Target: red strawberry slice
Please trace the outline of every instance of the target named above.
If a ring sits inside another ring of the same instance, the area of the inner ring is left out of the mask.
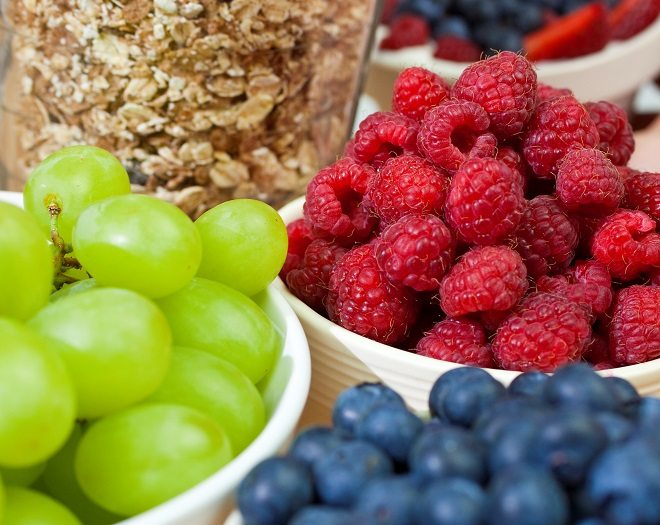
[[[611,28],[611,35],[613,39],[620,40],[625,40],[637,34],[654,22],[660,13],[660,0],[622,0],[611,12],[609,16],[609,24]]]
[[[529,60],[535,61],[547,59],[568,58],[593,53],[603,48],[609,40],[610,32],[606,7],[600,2],[593,2],[527,35],[524,40],[524,46]]]

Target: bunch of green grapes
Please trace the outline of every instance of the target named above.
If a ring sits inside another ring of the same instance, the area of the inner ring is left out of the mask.
[[[266,414],[258,384],[273,368],[281,344],[280,335],[268,317],[250,297],[265,289],[278,273],[287,254],[287,231],[279,215],[264,203],[247,199],[225,202],[193,221],[175,206],[151,196],[131,194],[128,176],[120,163],[106,151],[90,146],[65,148],[47,158],[32,172],[24,191],[24,209],[0,202],[0,466],[0,524],[107,525],[147,510],[183,492],[219,470],[250,444],[265,426]]]

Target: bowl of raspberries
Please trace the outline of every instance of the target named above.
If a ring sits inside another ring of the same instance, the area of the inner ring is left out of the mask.
[[[539,79],[546,83],[571,89],[580,100],[609,100],[627,106],[638,87],[655,76],[660,70],[660,0],[390,0],[385,2],[374,51],[371,75],[375,78],[370,85],[391,85],[398,72],[407,67],[424,64],[452,83],[468,64],[502,50],[520,52],[536,65]]]
[[[464,365],[481,366],[506,385],[524,371],[550,372],[570,362],[585,361],[602,374],[626,378],[643,394],[660,394],[660,196],[660,173],[640,172],[627,165],[634,148],[634,136],[624,110],[609,101],[581,102],[571,94],[539,82],[531,62],[519,54],[506,51],[469,65],[450,88],[437,74],[420,67],[406,69],[397,77],[392,96],[393,112],[376,112],[363,119],[340,160],[316,173],[304,196],[280,210],[288,226],[289,250],[279,283],[303,324],[311,347],[314,379],[309,402],[322,418],[341,389],[356,382],[378,380],[398,390],[413,409],[423,409],[434,379],[447,370]]]

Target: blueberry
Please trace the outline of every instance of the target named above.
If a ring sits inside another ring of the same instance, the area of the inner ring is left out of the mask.
[[[418,15],[426,19],[428,23],[432,25],[438,21],[445,13],[449,4],[449,0],[403,0],[397,9],[397,13],[408,13]]]
[[[483,519],[486,496],[482,488],[474,482],[457,478],[446,478],[431,483],[423,493],[417,509],[417,523],[428,525],[481,525]]]
[[[406,408],[394,405],[382,405],[376,407],[357,422],[355,426],[355,433],[357,437],[373,443],[386,452],[398,465],[406,462],[412,445],[424,428],[424,424],[421,419]]]
[[[607,440],[609,444],[622,442],[628,439],[633,433],[635,429],[633,423],[628,419],[619,414],[608,412],[599,412],[594,415],[595,420],[599,423],[604,430]]]
[[[349,510],[337,508],[318,505],[305,507],[297,512],[288,525],[363,525],[363,521],[361,517]]]
[[[595,461],[587,479],[586,486],[587,492],[593,503],[598,509],[598,513],[608,525],[648,525],[660,523],[660,454],[648,441],[641,439],[632,439],[624,443],[611,446]]]
[[[405,407],[405,403],[401,396],[392,389],[382,384],[376,383],[362,383],[362,384],[352,387],[343,391],[338,397],[333,408],[332,419],[335,426],[339,431],[349,436],[353,435],[356,422],[378,404],[390,404]]]
[[[567,14],[583,7],[587,4],[592,2],[594,0],[564,0],[563,5],[562,3],[561,10],[562,14]]]
[[[501,431],[517,420],[533,417],[538,414],[542,415],[546,413],[548,408],[538,400],[534,398],[506,398],[496,402],[489,411],[483,412],[473,425],[473,432],[484,444],[491,445],[497,440]]]
[[[596,410],[616,411],[619,404],[613,390],[604,378],[595,373],[589,365],[581,363],[577,363],[564,366],[551,376],[544,387],[543,396],[546,401],[552,404],[570,406],[580,406]]]
[[[619,404],[618,411],[628,417],[635,418],[641,402],[641,397],[633,385],[628,381],[620,377],[613,376],[605,378],[605,380],[612,391]]]
[[[451,35],[460,37],[468,40],[471,39],[471,33],[469,25],[463,18],[456,16],[447,16],[442,18],[436,23],[433,26],[433,36],[437,38],[438,36]]]
[[[541,27],[544,23],[544,15],[543,10],[540,6],[532,4],[523,4],[522,8],[517,13],[513,13],[510,19],[510,21],[514,27],[524,34],[531,32]]]
[[[493,474],[507,467],[520,463],[524,463],[527,459],[527,452],[539,428],[543,423],[543,419],[540,415],[530,416],[517,419],[510,419],[507,425],[503,427],[497,437],[487,450],[487,460],[490,473]]]
[[[468,427],[472,425],[482,411],[486,410],[497,400],[505,396],[506,390],[504,386],[482,369],[473,367],[464,367],[451,370],[439,378],[432,388],[429,398],[429,404],[431,413],[452,423]]]
[[[417,489],[413,480],[405,476],[391,477],[371,480],[362,491],[354,509],[370,525],[413,525],[413,513],[417,503]]]
[[[530,371],[518,375],[511,383],[508,388],[509,394],[513,396],[529,397],[536,398],[541,398],[543,388],[549,377],[547,374],[537,371]]]
[[[313,482],[310,471],[305,464],[293,458],[283,457],[274,457],[264,460],[252,469],[240,484],[237,493],[237,503],[246,525],[284,525],[301,508],[311,503],[313,499]]]
[[[574,524],[576,525],[606,525],[605,522],[598,518],[592,518],[594,517],[590,518],[587,518],[579,521]]]
[[[567,525],[569,516],[569,507],[567,498],[561,487],[549,473],[524,465],[519,465],[505,470],[497,474],[490,483],[487,496],[485,524],[490,525]]]
[[[577,409],[560,409],[547,417],[539,427],[535,435],[530,441],[527,453],[528,459],[533,465],[550,470],[560,482],[568,486],[575,486],[584,480],[591,463],[594,459],[605,447],[607,443],[604,431],[591,413]]]
[[[522,36],[518,30],[503,23],[498,22],[494,23],[485,22],[480,24],[473,29],[473,35],[475,39],[487,52],[493,53],[504,50],[519,52],[523,47]]]
[[[310,467],[315,461],[324,456],[331,450],[338,447],[343,441],[341,437],[332,429],[327,427],[315,426],[306,429],[296,436],[289,450],[289,455],[304,462]]]
[[[469,22],[479,22],[493,20],[497,19],[499,15],[499,11],[497,2],[480,0],[454,0],[454,8],[456,12],[463,15]]]
[[[394,469],[391,461],[386,454],[373,444],[359,440],[354,440],[342,444],[314,463],[313,471],[317,492],[322,502],[336,506],[349,506],[354,503],[362,489],[370,480],[390,474]]]
[[[428,481],[445,477],[460,477],[480,483],[484,481],[486,476],[485,459],[485,453],[481,444],[476,437],[466,430],[456,427],[445,427],[432,432],[426,432],[422,434],[412,447],[409,459],[409,466],[411,473],[421,481]]]
[[[637,420],[637,425],[639,432],[657,446],[660,451],[660,398],[644,397],[641,402],[639,408]]]

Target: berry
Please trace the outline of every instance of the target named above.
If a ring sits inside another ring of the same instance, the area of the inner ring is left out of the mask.
[[[297,435],[290,447],[288,455],[307,464],[310,468],[312,464],[342,443],[342,439],[338,433],[332,429],[327,427],[315,426],[306,429]]]
[[[295,514],[293,518],[287,525],[360,525],[361,519],[352,512],[346,509],[316,505],[311,505],[303,508]]]
[[[494,333],[504,320],[512,313],[512,309],[505,310],[490,310],[479,312],[477,313],[476,317],[479,321],[485,330],[491,333]]]
[[[597,128],[599,133],[600,141],[598,148],[608,155],[613,164],[620,166],[627,164],[631,156],[634,149],[634,139],[632,127],[628,120],[626,112],[619,106],[613,103],[606,101],[598,102],[586,102],[585,106]]]
[[[530,62],[525,58],[511,51],[504,51],[485,60],[473,63],[464,70],[452,88],[452,97],[477,103],[485,109],[490,120],[490,129],[499,140],[521,133],[532,115],[536,105],[536,97],[537,75]]]
[[[627,440],[634,434],[635,428],[632,422],[627,418],[612,412],[599,412],[594,415],[594,419],[604,431],[606,440],[608,444],[612,444],[621,443]]]
[[[471,33],[469,24],[464,17],[453,15],[448,15],[443,17],[434,24],[433,29],[433,37],[448,36],[456,36],[471,42]],[[479,60],[479,51],[477,47],[478,56],[475,60]]]
[[[439,287],[441,279],[449,268],[454,258],[455,244],[450,231],[440,219],[433,215],[407,215],[385,229],[375,243],[375,253],[379,267],[392,282],[407,286],[417,291],[428,291],[435,290]]]
[[[574,363],[563,367],[550,377],[546,383],[543,392],[543,397],[546,402],[560,407],[571,408],[582,408],[594,411],[616,411],[618,403],[613,391],[604,378],[595,373],[589,365],[582,363]]]
[[[600,141],[598,131],[584,106],[571,96],[563,96],[540,103],[529,124],[523,139],[523,153],[527,161],[536,175],[541,178],[552,178],[555,172],[557,162],[562,159],[567,152],[574,147],[596,148]]]
[[[537,399],[506,396],[497,401],[488,411],[484,411],[475,422],[473,426],[473,431],[479,440],[490,448],[496,444],[502,434],[514,425],[515,421],[524,420],[528,420],[537,421],[546,415],[547,410],[547,406]]]
[[[654,22],[660,13],[660,0],[623,0],[609,13],[609,23],[612,30],[612,39],[617,40],[625,40],[637,34]]]
[[[573,92],[567,88],[557,88],[541,82],[538,82],[537,89],[537,95],[539,103],[556,98],[567,95],[574,96]]]
[[[479,105],[473,102],[450,99],[444,101],[426,113],[421,123],[417,139],[417,145],[420,152],[428,159],[436,165],[452,173],[456,172],[466,159],[473,157],[480,157],[493,156],[495,152],[496,140],[492,134],[487,132],[490,122],[487,112]]]
[[[473,62],[479,59],[481,54],[480,48],[469,39],[455,34],[441,34],[435,38],[435,46],[434,57],[441,59],[458,62]]]
[[[619,291],[615,302],[609,329],[609,337],[611,353],[617,363],[626,364],[635,364],[655,359],[660,357],[660,326],[657,321],[660,317],[660,286],[640,286],[634,285]]]
[[[637,417],[642,399],[638,392],[632,384],[624,378],[615,376],[612,376],[605,379],[618,402],[618,411],[621,415],[635,419]]]
[[[534,278],[550,273],[559,273],[568,267],[574,255],[578,240],[577,231],[568,217],[562,210],[554,198],[547,196],[539,196],[529,201],[519,225],[513,236],[512,245],[522,257],[525,262],[529,275]]]
[[[492,310],[506,310],[516,305],[528,288],[527,274],[523,261],[516,252],[504,246],[474,247],[456,263],[442,281],[440,288],[440,297],[442,309],[449,315],[455,317],[469,313]]]
[[[488,449],[488,455],[487,459],[489,471],[491,475],[523,463],[530,463],[528,456],[539,427],[547,416],[545,412],[542,417],[536,413],[525,413],[523,417],[511,417],[502,427]]]
[[[646,172],[638,172],[630,175],[624,179],[626,194],[624,200],[625,206],[632,209],[636,209],[647,213],[652,219],[656,221],[660,220],[660,173]]]
[[[440,76],[422,67],[411,67],[402,71],[398,76],[393,86],[392,107],[396,112],[416,120],[421,120],[426,112],[437,105],[449,95],[449,86]]]
[[[310,307],[319,312],[324,312],[324,303],[327,292],[331,271],[335,264],[346,253],[346,249],[331,242],[323,239],[315,239],[308,245],[299,268],[291,270],[286,277],[287,286],[292,293]]]
[[[414,14],[424,17],[429,24],[434,25],[438,20],[442,18],[445,13],[449,3],[449,0],[402,0],[402,1],[398,9],[399,13]]]
[[[499,328],[492,343],[495,357],[504,369],[525,371],[529,370],[552,371],[561,365],[579,358],[590,340],[591,328],[587,312],[580,306],[560,296],[546,293],[538,293],[527,297],[520,306]]]
[[[564,525],[568,523],[569,513],[568,500],[561,487],[551,475],[542,470],[525,465],[517,465],[497,473],[490,482],[485,511],[486,525],[528,525],[532,516],[534,525]]]
[[[660,266],[660,235],[655,232],[656,223],[644,212],[623,210],[606,218],[592,238],[591,250],[594,258],[607,266],[610,273],[613,278],[629,281],[654,267]]]
[[[457,233],[460,239],[466,242],[483,245],[497,244],[514,232],[520,221],[524,210],[525,202],[519,173],[513,171],[505,163],[492,158],[473,158],[464,162],[451,180],[447,198],[445,215],[448,222]]]
[[[602,364],[608,368],[612,368],[611,362],[611,354],[610,356],[608,337],[598,333],[593,333],[592,338],[583,355],[583,359],[587,362],[593,365],[600,365]]]
[[[258,525],[285,525],[294,514],[301,508],[311,503],[313,499],[313,481],[310,472],[305,464],[293,458],[274,457],[264,460],[252,469],[239,486],[237,493],[237,503],[242,515],[247,523]]]
[[[596,52],[603,48],[608,43],[610,35],[610,28],[607,17],[607,9],[602,2],[592,2],[558,19],[525,36],[524,45],[528,59],[532,61],[574,57]]]
[[[571,150],[557,163],[556,189],[559,200],[568,212],[579,212],[586,215],[607,215],[618,208],[624,195],[625,189],[620,174],[603,152],[597,149],[584,148]]]
[[[388,525],[405,524],[411,524],[415,508],[417,507],[417,488],[414,482],[410,477],[398,476],[391,476],[372,480],[364,488],[354,508],[356,512],[361,518],[363,523]]]
[[[460,318],[458,319],[446,319],[435,324],[431,330],[417,343],[416,350],[418,354],[433,358],[467,365],[493,368],[494,364],[491,347],[486,344],[486,336],[482,326],[478,323],[468,319]]]
[[[418,124],[416,120],[400,114],[389,112],[376,112],[363,119],[354,135],[352,148],[353,158],[362,163],[371,163],[377,168],[390,157],[407,152],[416,152],[416,145],[418,129]]]
[[[435,481],[426,487],[420,499],[417,500],[417,523],[422,523],[426,525],[479,525],[483,524],[484,514],[485,494],[482,488],[476,483],[461,478],[448,478]]]
[[[529,169],[524,159],[517,150],[510,146],[502,146],[498,148],[495,158],[505,164],[514,171],[520,186],[525,190],[527,186],[527,176]]]
[[[369,180],[374,174],[374,170],[368,166],[359,164],[351,158],[344,158],[319,171],[310,182],[307,188],[305,203],[303,209],[305,219],[315,236],[337,241],[349,245],[354,242],[367,239],[375,226],[376,220],[363,206],[362,201]]]
[[[371,210],[386,225],[392,224],[404,216],[412,213],[441,215],[444,207],[449,180],[445,175],[425,159],[412,155],[403,155],[389,159],[370,181],[367,188],[366,199]]]
[[[549,377],[547,374],[537,371],[528,371],[530,372],[525,372],[515,377],[508,387],[508,391],[510,395],[523,397],[540,398],[546,383]]]
[[[522,36],[519,30],[512,26],[502,22],[491,22],[486,21],[478,24],[473,28],[474,39],[481,45],[488,57],[492,57],[501,51],[515,52],[517,53],[521,52],[523,47]]]
[[[422,45],[426,43],[430,36],[430,27],[426,20],[421,16],[410,14],[403,14],[396,17],[390,22],[388,35],[380,42],[380,49],[394,50],[412,46]]]
[[[287,274],[292,270],[300,266],[306,249],[313,239],[309,225],[302,218],[291,222],[287,226],[288,247],[285,261],[279,275],[282,280],[286,280]]]

